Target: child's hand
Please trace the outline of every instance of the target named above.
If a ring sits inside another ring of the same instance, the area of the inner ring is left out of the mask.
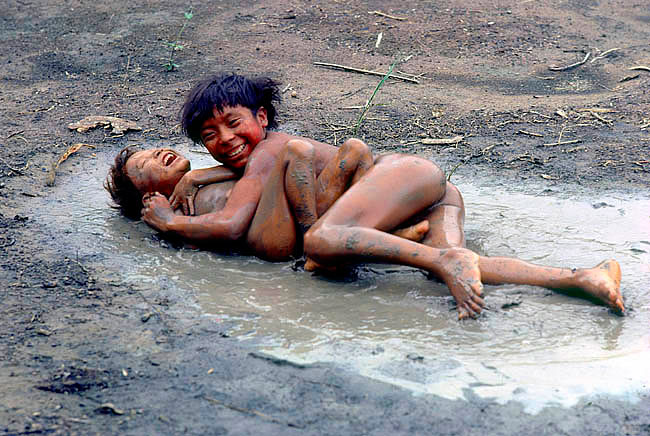
[[[177,209],[180,207],[185,215],[195,215],[195,209],[194,200],[199,187],[194,183],[188,173],[182,177],[180,181],[176,185],[172,194],[169,199],[172,209]]]
[[[174,213],[167,198],[158,192],[153,193],[148,193],[143,196],[143,208],[141,212],[142,218],[148,225],[159,231],[164,232],[168,231],[168,225],[174,217]]]

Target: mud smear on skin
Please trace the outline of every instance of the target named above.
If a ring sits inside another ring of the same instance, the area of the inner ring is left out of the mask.
[[[197,311],[217,323],[234,325],[229,334],[260,342],[264,352],[299,363],[328,361],[370,377],[422,392],[432,393],[449,398],[464,398],[470,389],[472,394],[504,402],[514,399],[522,402],[530,413],[552,404],[572,405],[585,395],[610,392],[634,399],[634,390],[649,383],[645,363],[650,357],[650,336],[647,331],[650,303],[643,279],[648,276],[650,241],[646,224],[650,199],[628,193],[606,195],[527,184],[515,190],[492,180],[465,180],[458,174],[453,181],[463,191],[467,208],[467,237],[470,248],[492,256],[516,256],[539,264],[590,267],[607,258],[617,258],[623,266],[622,289],[629,315],[619,318],[604,307],[539,288],[524,286],[485,286],[489,310],[477,321],[457,322],[453,301],[445,287],[413,269],[391,266],[360,266],[353,280],[337,280],[294,270],[291,263],[268,263],[248,256],[227,255],[176,248],[155,236],[144,224],[128,221],[107,207],[108,196],[100,187],[112,156],[99,153],[96,159],[88,158],[77,166],[75,178],[60,176],[56,193],[42,201],[33,218],[51,230],[49,244],[67,247],[67,251],[102,266],[108,275],[115,275],[139,286],[161,288],[180,316],[196,316]],[[208,158],[182,150],[199,167]]]

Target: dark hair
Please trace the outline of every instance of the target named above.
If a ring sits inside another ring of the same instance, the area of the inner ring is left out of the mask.
[[[115,204],[112,207],[119,210],[124,216],[134,219],[138,219],[141,217],[142,203],[142,195],[133,183],[126,172],[126,164],[129,158],[140,150],[132,146],[128,146],[121,150],[115,158],[114,163],[110,168],[106,179],[104,183],[104,187],[110,194]]]
[[[181,112],[181,125],[183,133],[196,143],[201,143],[200,132],[202,124],[208,119],[212,117],[214,108],[221,112],[226,107],[233,107],[239,105],[249,108],[255,115],[260,107],[264,107],[267,111],[268,125],[269,129],[277,127],[276,117],[277,113],[273,103],[281,100],[277,82],[267,77],[249,78],[235,74],[218,74],[202,80],[193,87],[187,96]]]

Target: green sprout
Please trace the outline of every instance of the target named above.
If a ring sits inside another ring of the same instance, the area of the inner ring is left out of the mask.
[[[370,98],[366,103],[358,119],[354,128],[353,135],[356,137],[359,129],[366,115],[372,104],[372,102],[380,89],[384,83],[388,78],[391,74],[394,68],[397,63],[396,59],[391,65],[387,73],[383,77],[378,84],[375,89]]]
[[[180,44],[181,37],[187,25],[193,16],[192,9],[188,10],[190,11],[184,13],[185,20],[179,32],[175,41],[169,41],[165,43],[169,50],[169,56],[166,63],[163,65],[169,73],[173,71],[180,66],[174,62],[174,55],[176,51],[183,50],[184,46]]]

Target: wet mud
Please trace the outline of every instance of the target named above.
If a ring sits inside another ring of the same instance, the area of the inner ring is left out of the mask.
[[[462,399],[419,392],[373,379],[335,363],[301,363],[265,353],[258,338],[243,342],[232,336],[242,321],[213,318],[177,294],[173,275],[149,282],[140,277],[124,278],[118,250],[145,245],[174,256],[178,249],[142,230],[142,237],[134,238],[128,221],[116,215],[111,220],[114,251],[93,249],[106,234],[77,233],[74,221],[87,222],[106,207],[107,198],[80,198],[87,215],[75,216],[62,197],[57,197],[57,186],[75,180],[75,173],[107,165],[105,157],[132,143],[191,147],[178,131],[177,114],[186,90],[206,72],[221,69],[274,76],[284,84],[283,127],[338,145],[352,130],[360,111],[378,83],[378,77],[316,67],[311,62],[324,61],[384,72],[395,59],[411,57],[397,68],[419,79],[420,84],[387,81],[358,133],[377,151],[408,151],[431,158],[458,177],[487,176],[502,186],[541,185],[552,197],[582,189],[642,199],[650,185],[648,157],[650,74],[629,68],[650,63],[647,5],[635,1],[518,3],[486,1],[393,4],[381,1],[342,6],[341,2],[193,2],[193,16],[182,35],[183,50],[175,51],[176,72],[167,73],[164,64],[185,20],[178,2],[159,0],[135,4],[119,0],[106,5],[81,1],[7,2],[0,18],[2,71],[0,155],[0,323],[0,430],[5,434],[430,434],[649,434],[650,426],[648,386],[639,386],[636,396],[589,394],[571,406],[549,405],[531,415],[521,401],[499,402],[464,389]],[[455,359],[443,356],[435,363],[414,353],[383,373],[416,382],[424,377],[422,363],[442,372],[456,369]],[[119,135],[101,128],[79,133],[66,126],[89,115],[115,116],[136,122],[143,130]],[[522,308],[517,298],[508,296],[494,318]],[[553,73],[547,66],[566,66],[581,60],[588,51],[593,55],[584,65]],[[626,248],[647,256],[649,236]],[[66,151],[79,142],[93,147],[81,147],[53,170]],[[500,374],[500,361],[491,361],[485,370]],[[440,145],[439,140],[461,135],[462,141]],[[42,217],[47,213],[64,226],[51,226]],[[636,300],[635,310],[648,310],[643,300]],[[611,48],[619,49],[600,59],[590,61]],[[456,328],[473,329],[471,321]]]

